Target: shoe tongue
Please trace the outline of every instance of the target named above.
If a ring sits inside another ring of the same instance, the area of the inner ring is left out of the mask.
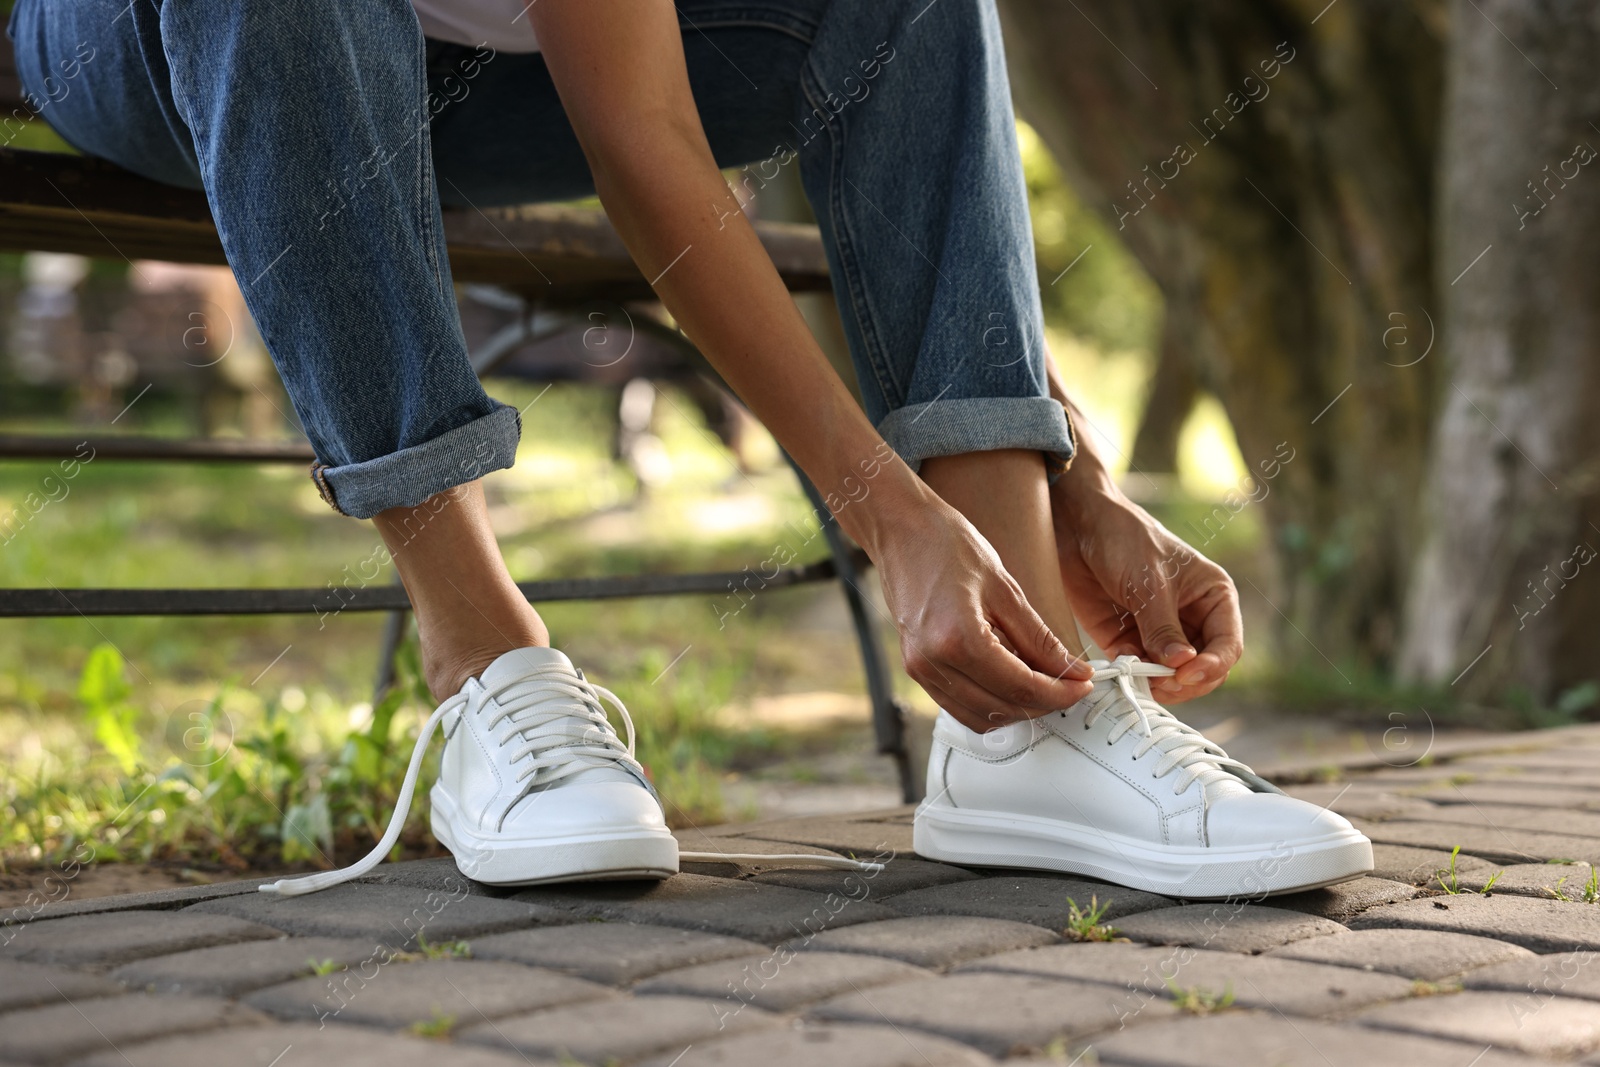
[[[513,650],[500,656],[480,674],[479,681],[487,689],[492,690],[518,681],[537,669],[560,668],[575,679],[579,677],[576,668],[565,654],[551,647],[531,646]],[[564,782],[615,781],[629,783],[639,782],[632,772],[619,765],[598,765],[580,771],[565,778]],[[528,798],[524,797],[513,803],[512,808]]]
[[[1218,767],[1209,767],[1202,770],[1196,779],[1201,785],[1208,803],[1217,801],[1228,796],[1247,795],[1255,792],[1248,785],[1226,769]],[[1153,695],[1150,685],[1150,677],[1137,675],[1128,679],[1136,693],[1154,703],[1160,703]],[[1117,712],[1123,714],[1133,714],[1132,709],[1125,708],[1126,700],[1118,701]],[[1114,679],[1104,684],[1120,689],[1119,683]],[[1095,666],[1109,666],[1110,664],[1094,663]]]
[[[576,676],[576,669],[565,654],[553,648],[540,646],[530,646],[510,651],[502,655],[481,672],[479,680],[484,687],[491,690],[518,680],[538,668],[559,667]]]

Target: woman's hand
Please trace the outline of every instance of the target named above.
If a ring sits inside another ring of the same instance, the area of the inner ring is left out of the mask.
[[[884,461],[885,444],[825,359],[711,154],[690,89],[676,13],[672,0],[547,0],[528,9],[556,88],[593,173],[597,192],[621,238],[679,325],[831,503],[841,492],[853,503],[833,507],[843,528],[874,558],[901,633],[908,670],[952,715],[980,731],[1071,705],[1086,693],[1087,667],[1073,667],[1068,653],[1028,604],[988,543],[897,458]],[[866,477],[871,479],[870,497],[854,495]]]
[[[1220,685],[1243,653],[1243,637],[1237,590],[1225,571],[1178,538],[1109,483],[1074,466],[1052,486],[1052,506],[1063,584],[1077,620],[1109,657],[1130,654],[1177,669],[1175,677],[1151,680],[1154,693],[1165,703],[1178,703],[1205,694]]]
[[[1089,693],[1091,668],[1073,657],[1029,604],[991,546],[966,519],[924,487],[909,502],[892,504],[876,493],[878,510],[892,513],[875,522],[872,552],[886,600],[899,629],[906,672],[958,721],[979,732],[1069,707]]]

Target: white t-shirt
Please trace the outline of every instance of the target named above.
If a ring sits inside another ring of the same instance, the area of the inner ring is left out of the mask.
[[[412,0],[425,36],[433,38],[473,46],[486,44],[497,52],[520,53],[539,52],[539,45],[526,11],[534,0]]]

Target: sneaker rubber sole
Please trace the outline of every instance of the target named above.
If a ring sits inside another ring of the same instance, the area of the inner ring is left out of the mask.
[[[452,796],[436,786],[432,793],[431,829],[435,837],[451,852],[462,875],[485,884],[508,886],[534,885],[578,881],[663,879],[678,873],[678,841],[666,830],[632,829],[559,837],[509,837],[505,835],[484,835],[462,824]]]
[[[1370,873],[1374,865],[1371,843],[1357,830],[1258,847],[1236,848],[1161,846],[1092,828],[1039,817],[926,804],[917,811],[913,831],[914,851],[926,859],[963,865],[1037,869],[1083,875],[1166,896],[1206,900],[1271,896],[1338,884]]]

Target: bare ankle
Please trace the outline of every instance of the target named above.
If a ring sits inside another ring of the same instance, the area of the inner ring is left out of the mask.
[[[549,645],[549,634],[540,624],[537,628],[526,628],[508,635],[496,634],[493,640],[467,643],[454,642],[445,648],[442,642],[431,642],[425,634],[420,640],[422,668],[425,680],[435,699],[441,701],[458,692],[468,680],[479,675],[500,656],[517,648]]]

